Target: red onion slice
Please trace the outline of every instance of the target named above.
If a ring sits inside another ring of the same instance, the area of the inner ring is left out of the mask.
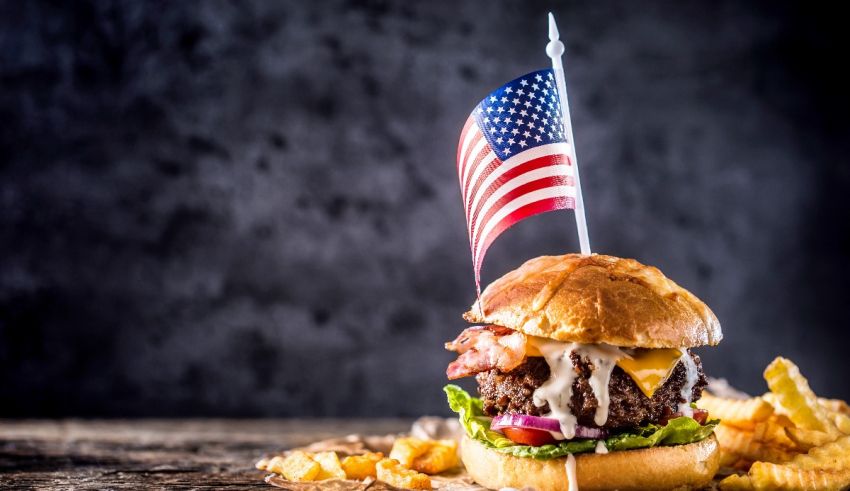
[[[560,424],[557,419],[520,414],[505,414],[493,418],[490,429],[497,430],[507,427],[513,427],[533,429],[557,433],[561,434]],[[599,428],[595,428],[578,425],[576,426],[575,437],[580,438],[600,439],[607,437],[608,434],[606,430]]]
[[[491,429],[498,430],[507,427],[516,427],[533,429],[556,432],[560,432],[560,422],[556,419],[520,414],[504,414],[494,418],[491,423]]]
[[[577,425],[575,434],[577,438],[600,439],[607,438],[608,432],[604,429],[600,428],[588,427],[580,425]]]

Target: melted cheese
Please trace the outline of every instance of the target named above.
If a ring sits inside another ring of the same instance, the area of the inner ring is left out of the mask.
[[[629,374],[644,394],[648,397],[652,397],[656,389],[662,385],[683,356],[683,350],[671,348],[669,349],[656,349],[636,350],[629,358],[622,358],[617,361],[617,365]]]

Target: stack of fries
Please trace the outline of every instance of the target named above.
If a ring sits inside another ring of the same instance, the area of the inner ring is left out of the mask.
[[[710,417],[722,419],[715,432],[721,449],[721,464],[747,473],[728,476],[719,483],[722,490],[778,489],[797,490],[824,490],[843,489],[850,486],[850,407],[843,401],[817,398],[795,364],[785,358],[777,357],[763,373],[770,391],[762,396],[743,400],[718,398],[706,392],[697,405],[709,411]]]
[[[413,438],[397,438],[387,459],[381,452],[368,452],[364,454],[347,456],[340,461],[336,452],[321,452],[313,453],[301,451],[293,451],[284,456],[277,456],[270,459],[262,459],[255,465],[258,469],[279,474],[288,480],[300,482],[332,479],[371,480],[378,480],[398,488],[424,490],[433,489],[430,476],[458,467],[457,442],[453,440],[425,440]]]

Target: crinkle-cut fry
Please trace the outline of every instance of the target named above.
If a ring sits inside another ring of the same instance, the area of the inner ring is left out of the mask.
[[[756,440],[773,444],[780,445],[790,448],[796,447],[794,441],[790,439],[786,433],[786,428],[794,425],[785,416],[773,414],[767,421],[757,423],[753,429],[753,436]]]
[[[796,427],[789,427],[784,429],[787,435],[794,443],[796,447],[803,451],[807,451],[815,447],[821,446],[836,440],[837,436],[829,433]]]
[[[806,429],[836,433],[837,430],[827,417],[826,411],[819,403],[816,396],[810,388],[808,382],[801,374],[798,367],[792,362],[782,357],[778,357],[764,370],[764,377],[773,393],[777,395],[778,400],[782,407],[787,411],[788,415],[795,424]]]
[[[698,406],[708,411],[711,418],[719,418],[723,423],[745,429],[751,429],[756,423],[768,419],[774,411],[773,406],[760,397],[740,400],[716,397],[704,392],[702,397],[698,402]]]
[[[818,398],[818,401],[822,407],[824,407],[828,412],[832,412],[841,413],[845,415],[850,416],[850,406],[846,401],[838,399]]]
[[[834,471],[850,470],[850,436],[844,436],[832,442],[818,447],[813,448],[806,454],[802,454],[797,456],[788,464],[802,469],[811,470]]]
[[[319,463],[321,467],[319,474],[314,478],[315,480],[338,479],[346,479],[346,474],[343,469],[336,453],[332,451],[327,451],[325,452],[319,452],[312,455],[313,460]]]
[[[721,491],[746,491],[753,490],[752,483],[747,475],[739,475],[733,474],[723,479],[719,484]]]
[[[825,490],[838,490],[850,485],[850,469],[846,469],[836,472],[826,472],[819,469],[814,470],[802,469],[788,465],[777,464],[766,462],[755,462],[748,473],[755,489],[816,491]]]
[[[752,432],[722,425],[714,429],[721,451],[721,462],[735,461],[739,458],[751,461],[766,461],[780,463],[788,461],[797,454],[793,451],[782,446],[756,440]],[[737,456],[733,461],[731,456]]]
[[[432,486],[430,477],[424,474],[405,468],[396,459],[383,459],[376,464],[376,469],[377,479],[393,486],[406,489],[414,489],[431,490]]]
[[[291,481],[312,481],[318,476],[322,469],[321,465],[313,459],[308,453],[301,451],[295,451],[285,457],[277,456],[272,458],[268,463],[266,470],[272,472],[283,475],[287,479]]]
[[[423,454],[415,458],[411,465],[411,469],[427,474],[436,474],[452,468],[457,467],[459,463],[457,451],[457,442],[454,440],[441,440],[436,442]]]
[[[396,460],[406,467],[410,468],[414,459],[424,454],[434,443],[432,440],[423,440],[411,437],[405,437],[396,439],[388,457]]]
[[[850,416],[837,412],[830,412],[829,417],[833,423],[837,428],[840,432],[846,435],[850,435]]]
[[[363,480],[369,477],[376,478],[376,463],[384,458],[384,454],[379,452],[375,453],[370,452],[365,454],[345,457],[342,461],[341,465],[348,479]]]

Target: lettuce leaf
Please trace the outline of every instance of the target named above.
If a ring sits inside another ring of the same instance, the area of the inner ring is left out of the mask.
[[[532,446],[516,444],[501,433],[490,429],[491,418],[484,415],[481,400],[470,396],[466,391],[455,385],[447,385],[444,389],[447,395],[449,405],[453,411],[457,413],[461,424],[470,438],[494,450],[520,457],[547,459],[562,457],[568,454],[594,451],[597,443],[596,439],[577,439],[539,446]],[[693,443],[704,439],[712,433],[719,420],[712,420],[703,425],[689,417],[681,417],[670,420],[665,426],[651,424],[613,435],[604,440],[608,450],[625,450],[651,447],[658,445],[673,445]]]

